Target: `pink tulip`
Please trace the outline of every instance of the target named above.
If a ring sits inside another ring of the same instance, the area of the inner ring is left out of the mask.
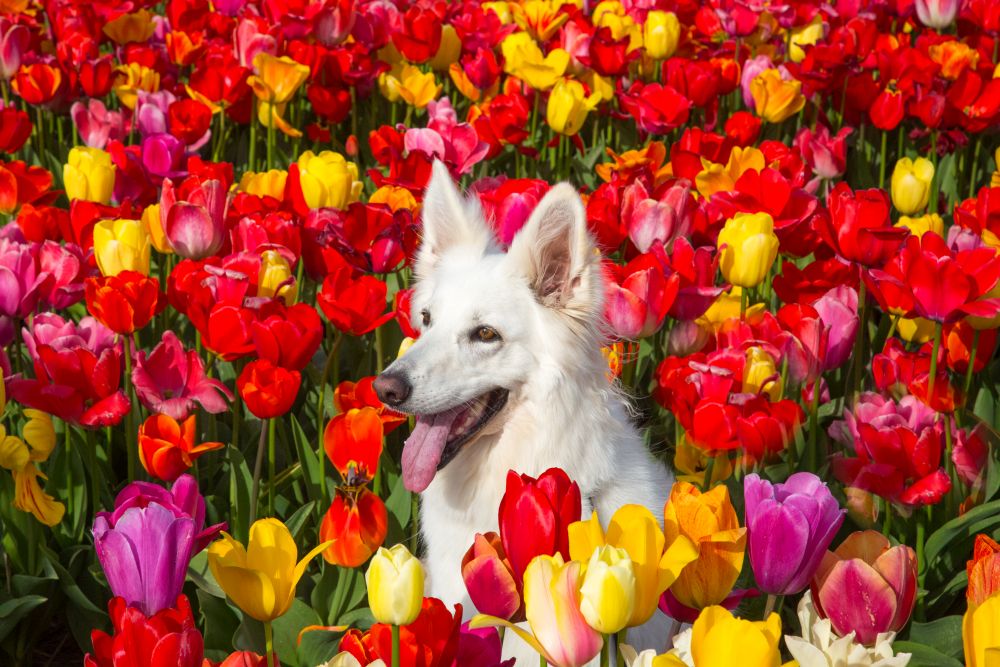
[[[39,294],[48,275],[38,269],[31,244],[14,242],[5,239],[0,241],[0,315],[8,316],[17,319],[24,319],[35,310],[39,300]]]
[[[849,357],[852,351],[860,322],[858,312],[858,296],[854,288],[843,285],[832,289],[812,304],[818,313],[821,321],[828,334],[826,353],[823,359],[823,370],[830,370],[840,367]]]
[[[718,259],[714,247],[704,246],[695,249],[685,237],[677,237],[674,243],[669,263],[680,280],[680,286],[676,298],[670,308],[669,315],[676,320],[693,320],[703,315],[720,294],[727,289],[728,285],[715,286]]]
[[[479,612],[509,620],[517,615],[522,605],[521,594],[498,534],[491,532],[486,534],[476,534],[473,544],[464,556],[462,564],[462,576],[471,600]]]
[[[888,539],[878,532],[869,530],[852,533],[835,551],[827,551],[812,583],[812,597],[818,613],[831,621],[834,630],[840,637],[855,631],[858,643],[869,645],[874,643],[879,633],[900,631],[906,624],[915,606],[917,587],[917,564],[913,549],[905,545],[892,546]]]
[[[84,144],[90,147],[104,149],[108,142],[112,140],[122,140],[126,134],[126,123],[121,111],[109,111],[101,100],[91,99],[86,104],[81,101],[74,102],[70,111],[73,122]]]
[[[477,132],[469,123],[460,123],[449,99],[446,97],[436,101],[432,101],[427,105],[429,121],[427,128],[412,128],[407,130],[404,136],[404,145],[407,151],[419,150],[446,163],[455,176],[460,176],[469,172],[475,164],[481,161],[488,153],[489,145],[479,139]]]
[[[531,632],[506,620],[479,614],[470,623],[470,628],[477,628],[501,625],[516,633],[554,667],[582,667],[599,654],[603,643],[601,635],[590,627],[580,610],[581,564],[576,561],[564,562],[562,555],[538,556],[531,561],[524,573],[525,614]]]
[[[490,222],[501,245],[508,246],[516,234],[524,225],[537,204],[551,186],[544,180],[527,178],[517,179],[508,179],[502,177],[481,179],[472,184],[469,191],[478,195],[486,219]]]
[[[178,189],[169,178],[164,180],[160,203],[161,223],[168,241],[175,252],[183,258],[199,260],[217,253],[225,240],[225,218],[227,206],[227,196],[225,185],[220,181],[212,179],[201,180],[191,176],[179,188],[185,200],[178,201]]]
[[[815,132],[808,128],[802,128],[794,139],[794,147],[801,153],[803,159],[816,176],[816,180],[837,178],[846,171],[847,139],[854,129],[847,126],[843,128],[832,138],[829,131],[825,126],[819,126]]]
[[[751,91],[751,83],[755,77],[764,71],[773,67],[771,59],[766,55],[760,55],[748,60],[744,63],[741,78],[741,85],[742,95],[744,102],[749,109],[755,109],[756,107]]]
[[[38,261],[40,270],[48,276],[40,291],[41,302],[55,309],[63,309],[80,301],[84,294],[83,281],[93,270],[88,268],[83,252],[77,245],[71,243],[61,244],[51,241],[45,241],[38,249]]]
[[[167,178],[177,178],[183,176],[185,172],[184,166],[186,162],[184,144],[172,135],[164,133],[145,137],[142,142],[141,149],[141,155],[142,165],[146,172],[154,177]]]
[[[178,421],[186,419],[197,403],[207,412],[216,414],[228,410],[228,401],[233,400],[233,394],[222,382],[207,377],[202,360],[195,350],[185,351],[180,341],[172,331],[168,330],[163,334],[162,340],[147,356],[144,350],[137,351],[136,365],[131,376],[140,402],[151,412],[165,414]]]
[[[21,66],[23,56],[28,50],[31,36],[29,28],[23,24],[17,24],[4,17],[0,17],[0,79],[10,80]]]
[[[941,30],[951,25],[955,18],[961,3],[959,0],[915,0],[915,9],[920,22],[927,27]]]
[[[336,0],[338,1],[325,3],[322,9],[314,20],[314,33],[319,42],[328,48],[334,47],[344,41],[351,32],[355,22],[356,13],[353,0]]]
[[[696,204],[691,192],[691,184],[683,179],[668,189],[658,200],[648,197],[644,187],[639,181],[627,187],[623,196],[622,216],[627,225],[629,236],[636,248],[643,253],[648,252],[654,244],[669,245],[676,237],[688,235]]]
[[[239,23],[233,34],[234,49],[242,66],[247,67],[253,67],[254,57],[260,53],[267,53],[271,55],[277,55],[277,42],[276,38],[262,31],[263,20],[255,20],[251,18],[244,18]]]
[[[605,316],[617,338],[635,340],[649,336],[656,332],[662,325],[668,311],[677,295],[680,283],[679,276],[654,260],[651,255],[641,255],[623,268],[607,261],[605,265],[607,280],[605,294]]]
[[[167,116],[170,105],[176,101],[176,97],[169,91],[165,90],[154,92],[139,90],[136,108],[136,121],[138,130],[143,137],[160,134],[169,133]]]

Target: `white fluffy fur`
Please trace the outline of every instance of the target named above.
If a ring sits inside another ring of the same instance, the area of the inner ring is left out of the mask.
[[[469,616],[473,611],[460,574],[460,562],[476,533],[498,529],[497,511],[509,469],[535,476],[552,467],[561,467],[579,484],[584,501],[583,516],[596,509],[604,526],[615,510],[625,503],[643,504],[660,517],[673,480],[666,468],[649,454],[629,419],[628,404],[606,379],[606,364],[600,352],[603,281],[598,255],[586,230],[585,212],[576,190],[564,183],[554,187],[541,202],[506,254],[498,250],[477,204],[462,199],[445,168],[437,163],[424,203],[424,240],[415,269],[419,280],[413,302],[413,321],[419,323],[426,308],[432,320],[409,351],[386,370],[407,377],[413,389],[402,409],[415,414],[436,414],[500,386],[510,391],[507,407],[437,475],[421,497],[421,528],[426,547],[427,592],[451,604],[461,601]],[[658,612],[649,625],[630,632],[630,642],[661,650],[666,643],[667,618]],[[504,652],[519,657],[518,665],[537,665],[537,657],[509,632]],[[486,324],[500,332],[502,343],[471,342],[468,332]]]

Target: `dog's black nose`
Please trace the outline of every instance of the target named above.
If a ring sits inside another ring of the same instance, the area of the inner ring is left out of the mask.
[[[409,397],[412,388],[408,381],[402,376],[393,374],[383,373],[376,378],[373,383],[373,387],[379,399],[387,405],[394,407],[401,405]]]

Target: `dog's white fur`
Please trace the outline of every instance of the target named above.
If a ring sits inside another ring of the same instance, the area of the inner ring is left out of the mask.
[[[472,608],[460,573],[461,560],[476,533],[498,529],[497,515],[508,469],[534,476],[558,466],[580,485],[584,518],[595,508],[604,526],[617,508],[630,502],[644,505],[660,518],[673,480],[666,468],[649,454],[632,424],[627,403],[606,378],[607,365],[600,352],[604,287],[599,256],[586,229],[585,211],[577,192],[568,184],[558,184],[543,198],[506,253],[499,250],[476,200],[461,197],[444,166],[436,162],[423,204],[424,237],[415,268],[418,280],[413,301],[413,321],[419,323],[425,310],[431,319],[409,351],[386,370],[407,377],[413,392],[399,408],[409,413],[433,415],[499,387],[510,390],[507,405],[433,480],[421,497],[421,532],[426,544],[427,593],[452,604],[460,601],[471,616]],[[666,642],[667,620],[659,611],[647,628],[630,631],[630,642],[661,650]],[[518,665],[537,665],[537,657],[509,632],[504,653],[519,656]],[[473,341],[468,334],[484,324],[496,329],[503,341],[496,343]]]

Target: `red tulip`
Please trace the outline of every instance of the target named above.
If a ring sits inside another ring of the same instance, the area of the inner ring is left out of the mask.
[[[337,487],[332,503],[321,524],[319,534],[322,541],[333,542],[322,554],[327,562],[344,567],[357,567],[367,561],[384,542],[388,529],[388,519],[386,507],[381,499],[365,487],[354,488]]]
[[[614,39],[611,29],[605,26],[597,29],[589,41],[588,65],[601,76],[612,77],[619,77],[627,72],[631,61],[639,55],[639,50],[629,51],[630,38],[626,33],[619,39]]]
[[[84,660],[85,667],[202,667],[203,655],[203,639],[195,624],[190,605],[186,596],[182,595],[177,598],[176,607],[165,609],[147,618],[138,609],[126,606],[125,601],[119,597],[113,598],[108,605],[114,632],[111,636],[99,630],[94,630],[91,635],[94,648],[94,654],[88,653]]]
[[[799,269],[794,262],[787,261],[782,264],[780,275],[775,277],[772,285],[779,298],[786,303],[811,304],[833,288],[843,285],[857,290],[859,283],[856,265],[845,262],[836,256],[825,260],[815,260]]]
[[[323,326],[321,319],[313,307],[304,303],[298,303],[287,307],[281,299],[275,299],[265,303],[258,312],[258,319],[251,323],[254,344],[259,358],[268,360],[275,365],[294,371],[301,371],[308,365],[322,342]]]
[[[629,87],[628,91],[619,94],[619,103],[635,120],[640,130],[653,134],[667,134],[672,130],[683,125],[688,121],[691,102],[671,86],[654,83],[646,84],[636,81]]]
[[[942,344],[947,353],[946,359],[948,367],[955,372],[963,375],[967,372],[975,336],[978,335],[973,373],[980,373],[992,359],[996,346],[998,333],[996,329],[975,330],[966,320],[960,320],[944,327]]]
[[[52,174],[42,167],[27,165],[24,161],[16,160],[8,162],[0,162],[0,214],[10,214],[26,204],[43,205],[50,203],[59,193],[47,192],[52,184]]]
[[[695,249],[685,237],[679,237],[674,241],[670,264],[679,280],[679,286],[676,298],[668,311],[670,317],[679,320],[693,320],[703,315],[719,295],[727,289],[727,285],[715,286],[718,258],[714,247],[703,246]]]
[[[972,559],[967,562],[967,574],[968,582],[966,595],[969,606],[980,605],[988,598],[1000,590],[1000,545],[985,534],[978,534],[975,539]]]
[[[85,280],[85,293],[87,308],[96,319],[116,333],[125,335],[129,335],[144,328],[166,305],[166,301],[159,289],[159,281],[134,271],[123,271],[116,275],[92,277]]]
[[[522,583],[515,579],[510,563],[505,554],[500,536],[496,533],[491,532],[484,534],[476,534],[473,544],[462,559],[462,576],[471,600],[478,612],[510,620],[523,620]]]
[[[654,259],[652,255],[642,255],[623,267],[607,261],[604,266],[607,277],[605,303],[605,317],[618,338],[634,340],[650,336],[661,327],[668,311],[676,298],[680,284],[680,278],[661,262]]]
[[[12,81],[12,86],[15,92],[27,103],[33,105],[40,105],[52,101],[64,83],[64,77],[60,68],[41,62],[29,65],[23,65],[18,71]]]
[[[414,4],[404,14],[397,30],[393,33],[392,38],[393,43],[402,55],[409,61],[415,63],[422,63],[432,58],[437,52],[440,46],[442,33],[442,19],[435,12],[420,5]]]
[[[801,153],[807,165],[811,168],[817,179],[834,179],[844,174],[846,168],[847,140],[854,128],[846,127],[842,128],[835,136],[831,136],[827,127],[820,125],[815,132],[809,128],[802,128],[795,138],[795,146]]]
[[[138,441],[140,460],[145,470],[153,477],[171,483],[190,469],[196,459],[206,452],[222,448],[224,443],[214,442],[195,444],[195,415],[190,415],[182,424],[167,415],[151,415],[139,428]]]
[[[375,410],[381,422],[385,434],[387,435],[407,421],[407,416],[386,407],[378,398],[373,388],[373,382],[376,376],[369,376],[361,379],[357,382],[343,381],[335,388],[333,400],[336,410],[341,413],[354,409],[369,408]]]
[[[387,285],[373,276],[353,277],[353,269],[345,266],[336,269],[325,278],[317,298],[318,304],[326,316],[334,326],[351,335],[358,336],[371,332],[393,317],[393,312],[385,313]]]
[[[537,555],[561,553],[565,559],[569,560],[568,535],[567,530],[570,523],[580,520],[582,509],[579,487],[560,468],[551,468],[542,473],[538,479],[508,471],[506,490],[499,506],[499,524],[501,539],[516,581],[521,581],[528,563]]]
[[[422,610],[414,622],[400,628],[400,657],[399,664],[415,667],[452,667],[456,655],[462,622],[462,606],[456,603],[454,613],[450,612],[441,600],[426,596],[422,603]],[[388,664],[391,660],[392,652],[391,626],[376,623],[371,629],[372,645],[379,657]]]
[[[875,189],[853,192],[847,182],[839,182],[828,197],[829,217],[819,217],[816,222],[817,230],[828,246],[842,258],[869,267],[880,266],[892,255],[909,232],[905,229],[893,227],[889,216],[889,199],[886,191]]]
[[[212,113],[208,106],[199,101],[192,99],[182,99],[171,104],[168,109],[168,131],[183,143],[189,146],[198,142],[208,132],[212,119]]]
[[[324,449],[334,467],[349,486],[364,484],[373,479],[378,466],[383,447],[383,427],[377,409],[369,407],[348,410],[333,417],[328,423],[324,432]]]
[[[251,362],[242,371],[236,381],[238,391],[252,414],[261,419],[268,419],[285,415],[291,408],[297,395],[301,381],[300,372],[277,367],[270,360],[263,359]]]
[[[0,152],[13,154],[21,148],[31,134],[33,125],[27,113],[13,107],[0,108]]]
[[[687,236],[692,223],[694,212],[697,206],[691,192],[691,184],[682,178],[660,194],[658,198],[652,198],[639,180],[624,189],[621,216],[626,221],[629,237],[637,249],[642,253],[648,252],[654,244],[671,246],[675,238]]]
[[[85,94],[92,98],[102,98],[110,92],[115,72],[114,58],[109,54],[99,58],[87,60],[80,64],[79,81]]]

